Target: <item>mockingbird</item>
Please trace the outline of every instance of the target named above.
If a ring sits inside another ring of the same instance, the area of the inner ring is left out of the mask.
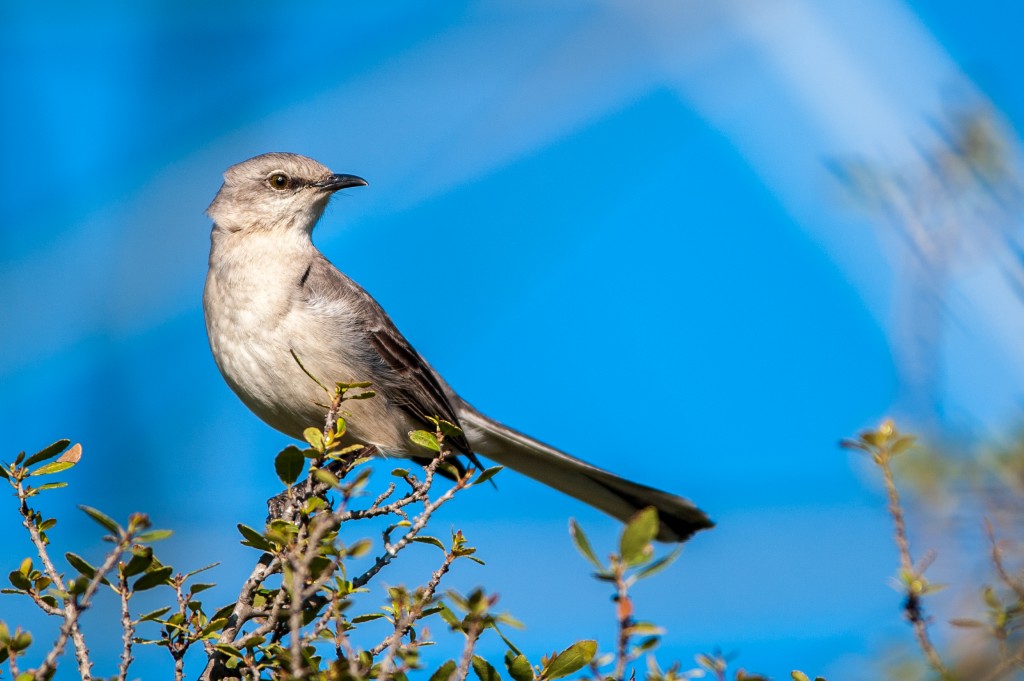
[[[301,440],[305,428],[323,422],[323,391],[303,370],[330,386],[339,381],[371,381],[376,398],[345,403],[349,416],[347,437],[353,442],[373,446],[386,455],[421,457],[427,452],[408,440],[409,431],[434,428],[429,418],[440,418],[462,427],[465,436],[446,439],[462,455],[478,453],[623,520],[649,505],[657,508],[661,522],[658,540],[681,541],[714,524],[687,499],[626,480],[570,456],[483,415],[461,398],[411,346],[377,302],[361,287],[333,266],[312,243],[311,235],[331,196],[339,190],[368,184],[354,175],[335,174],[311,158],[285,153],[267,153],[230,167],[224,174],[224,182],[207,211],[213,222],[209,268],[203,300],[209,341],[217,365],[230,387],[257,416],[281,432]]]

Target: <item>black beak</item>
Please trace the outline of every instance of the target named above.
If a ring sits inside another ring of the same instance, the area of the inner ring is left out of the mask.
[[[334,192],[346,188],[361,186],[367,186],[368,184],[365,180],[357,176],[344,174],[333,174],[322,180],[312,184],[312,186],[324,189],[330,192]]]

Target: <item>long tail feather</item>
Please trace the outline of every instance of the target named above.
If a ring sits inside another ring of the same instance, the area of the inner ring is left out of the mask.
[[[689,500],[654,488],[629,481],[579,460],[503,425],[482,414],[468,404],[463,404],[459,410],[459,418],[474,451],[592,506],[622,521],[626,521],[639,510],[653,505],[657,510],[661,524],[657,538],[665,542],[683,542],[699,530],[713,527],[714,523]]]

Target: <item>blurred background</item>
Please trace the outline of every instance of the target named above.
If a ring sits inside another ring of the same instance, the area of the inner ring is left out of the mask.
[[[667,628],[661,658],[683,660],[719,648],[744,668],[785,679],[793,667],[839,679],[876,679],[874,663],[912,638],[887,580],[897,567],[883,495],[873,470],[836,443],[890,414],[918,433],[971,446],[1012,440],[1020,419],[1024,282],[1019,139],[1024,107],[1022,9],[1005,2],[751,0],[494,2],[471,3],[4,3],[0,10],[3,176],[0,191],[0,459],[68,437],[85,447],[68,489],[47,495],[43,510],[62,519],[51,535],[61,549],[98,557],[98,531],[74,506],[93,505],[118,518],[139,510],[176,532],[157,552],[183,572],[216,561],[214,602],[231,601],[256,556],[237,542],[236,522],[259,526],[278,485],[271,461],[288,440],[250,414],[223,383],[208,351],[201,306],[210,224],[204,213],[227,166],[268,150],[300,152],[370,183],[335,199],[314,237],[322,251],[378,299],[418,350],[470,401],[492,416],[602,467],[693,498],[720,526],[691,540],[676,566],[636,589],[637,614]],[[620,531],[616,522],[513,473],[446,506],[434,529],[462,528],[488,567],[459,564],[449,586],[487,585],[528,628],[510,635],[533,658],[587,636],[613,648],[614,608],[569,543],[566,519],[574,516],[605,554]],[[12,500],[0,515],[7,571],[26,554]],[[114,672],[117,633],[99,630],[92,643],[102,675]],[[0,597],[0,619],[42,627],[26,600]],[[391,573],[392,583],[424,577],[437,549]],[[933,571],[954,580],[965,561],[940,549]],[[168,670],[159,654],[139,651],[142,677]],[[485,637],[480,650],[500,655],[501,641]]]

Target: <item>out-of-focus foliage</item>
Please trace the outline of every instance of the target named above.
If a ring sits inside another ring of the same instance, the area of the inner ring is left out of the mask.
[[[1024,561],[1021,550],[1024,491],[1024,438],[1017,437],[1010,445],[916,446],[914,439],[901,434],[889,420],[876,430],[863,432],[858,439],[843,444],[867,452],[883,473],[901,566],[894,582],[904,596],[904,613],[916,633],[919,663],[905,649],[883,666],[889,678],[915,680],[932,678],[995,681],[1021,678],[1024,673]],[[925,576],[925,571],[944,562],[959,566],[949,584],[934,584]],[[908,537],[912,533],[916,544],[929,547],[920,559],[913,561]],[[928,616],[924,609],[925,598],[941,590],[941,602],[929,601]],[[934,633],[941,644],[933,643],[929,632]],[[896,479],[903,491],[902,497],[896,490]]]

